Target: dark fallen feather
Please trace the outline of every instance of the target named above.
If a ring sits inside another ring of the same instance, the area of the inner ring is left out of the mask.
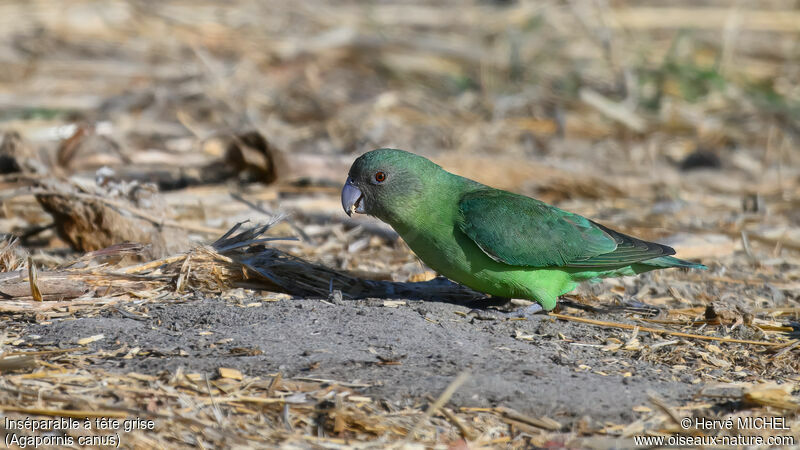
[[[439,278],[423,282],[397,282],[365,279],[318,264],[306,261],[300,258],[263,244],[276,238],[265,239],[261,236],[278,221],[274,220],[267,224],[244,228],[242,223],[237,224],[212,244],[212,248],[220,254],[243,266],[250,275],[238,284],[250,288],[258,288],[289,294],[294,296],[328,298],[331,292],[338,290],[342,292],[343,298],[353,299],[376,298],[397,298],[426,300],[459,303],[483,297],[483,295],[444,278]]]

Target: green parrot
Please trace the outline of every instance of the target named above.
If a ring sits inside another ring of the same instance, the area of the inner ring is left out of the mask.
[[[704,265],[675,258],[673,248],[622,234],[579,215],[567,212],[532,198],[487,186],[446,171],[428,159],[402,150],[382,148],[368,152],[357,158],[351,167],[341,194],[342,205],[349,216],[354,212],[372,215],[392,226],[418,257],[432,269],[452,280],[476,290],[493,296],[534,300],[546,311],[556,307],[558,297],[571,291],[582,281],[637,274],[657,269],[674,267],[706,269]]]

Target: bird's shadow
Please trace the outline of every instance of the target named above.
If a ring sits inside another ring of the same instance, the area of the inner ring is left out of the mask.
[[[518,308],[511,303],[511,298],[491,296],[478,292],[440,276],[428,281],[418,282],[369,281],[366,285],[362,285],[355,289],[342,289],[342,299],[354,300],[372,298],[416,300],[445,303],[463,306],[471,309],[509,311]],[[581,302],[576,298],[568,296],[562,296],[559,300],[557,308],[562,309],[567,308],[585,311],[590,313],[603,314],[624,312],[641,314],[647,316],[656,316],[661,312],[659,308],[633,300],[626,301],[620,304],[610,305],[589,305]]]

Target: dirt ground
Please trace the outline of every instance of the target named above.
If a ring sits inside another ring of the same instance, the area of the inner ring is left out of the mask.
[[[670,402],[686,402],[699,388],[688,384],[692,377],[662,364],[613,359],[596,344],[612,334],[588,325],[560,322],[542,315],[523,321],[490,320],[491,311],[480,314],[483,320],[455,314],[471,312],[468,307],[438,302],[410,301],[399,307],[383,307],[383,300],[358,300],[335,303],[296,299],[265,303],[258,307],[243,308],[220,299],[207,298],[149,307],[148,320],[132,319],[110,311],[98,317],[61,321],[45,326],[30,326],[26,332],[40,336],[37,343],[70,346],[75,335],[106,335],[98,347],[110,351],[124,343],[153,355],[129,360],[113,358],[96,361],[97,367],[123,373],[133,371],[153,375],[183,367],[187,371],[212,373],[219,367],[232,367],[251,375],[268,375],[279,371],[287,377],[305,377],[340,380],[367,385],[358,392],[412,406],[428,395],[436,397],[460,372],[469,371],[471,379],[457,391],[452,401],[457,406],[506,406],[538,416],[548,416],[568,425],[585,415],[599,422],[626,423],[636,418],[632,407],[648,403],[648,395],[657,395]],[[257,356],[232,356],[231,348],[250,347],[264,352]],[[529,341],[514,339],[518,332],[531,337]],[[381,365],[381,361],[396,361],[398,365]],[[205,330],[213,334],[198,335]]]

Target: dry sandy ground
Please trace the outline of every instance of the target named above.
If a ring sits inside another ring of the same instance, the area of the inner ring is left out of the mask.
[[[326,301],[299,299],[282,300],[245,308],[218,298],[201,298],[177,304],[151,304],[147,320],[130,318],[110,310],[98,317],[59,321],[47,326],[32,325],[28,331],[41,337],[38,342],[68,345],[78,336],[105,334],[105,340],[92,344],[111,351],[124,343],[151,353],[150,357],[97,359],[91,363],[112,371],[153,374],[185,368],[187,372],[215,373],[218,367],[234,367],[251,376],[282,372],[284,376],[335,379],[346,383],[365,384],[362,393],[411,405],[424,400],[426,394],[436,397],[461,371],[469,371],[473,376],[456,394],[452,403],[463,406],[503,406],[568,423],[587,414],[597,421],[628,423],[634,419],[633,406],[648,404],[648,396],[652,393],[672,403],[685,403],[698,389],[690,384],[691,375],[675,373],[668,366],[630,359],[622,360],[602,351],[597,343],[618,333],[584,324],[557,321],[547,316],[535,316],[527,320],[490,320],[498,313],[487,309],[476,317],[467,306],[436,302],[410,301],[398,307],[385,307],[383,300]],[[241,348],[261,350],[257,356],[232,356]]]

